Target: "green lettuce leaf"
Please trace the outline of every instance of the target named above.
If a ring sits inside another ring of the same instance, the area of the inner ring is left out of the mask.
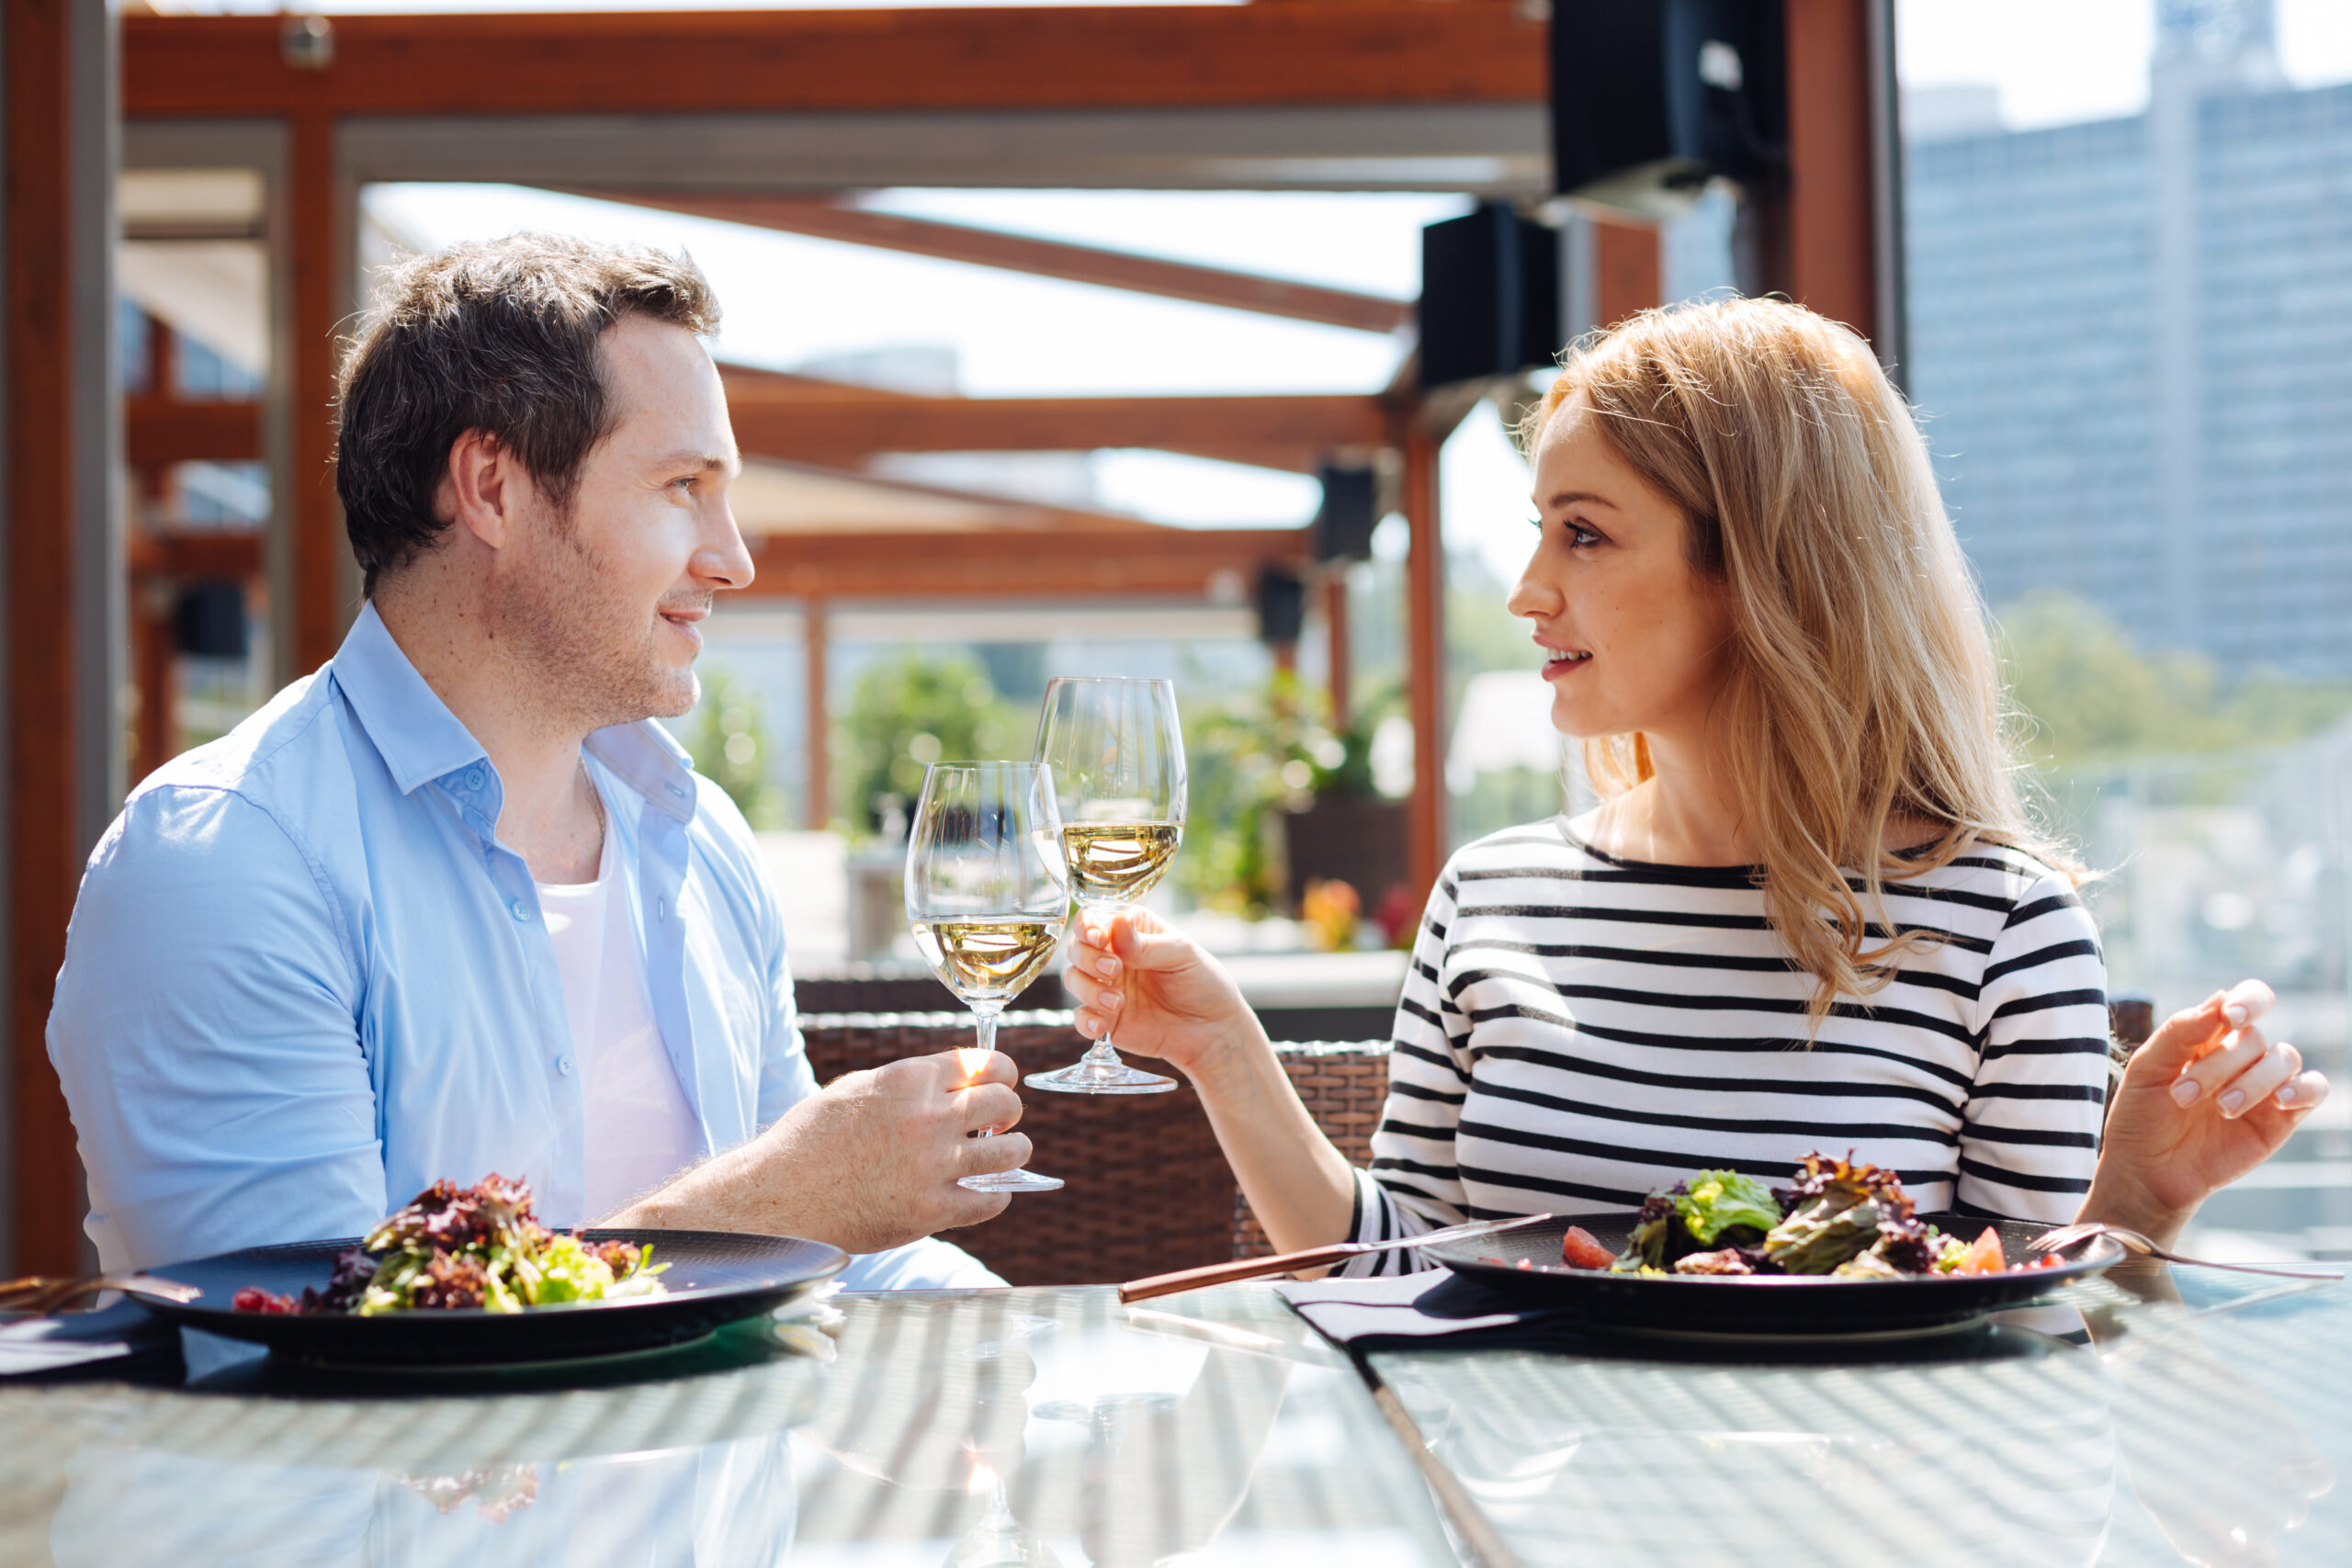
[[[1689,1233],[1703,1247],[1712,1247],[1724,1230],[1744,1225],[1762,1235],[1781,1223],[1781,1208],[1769,1189],[1761,1183],[1730,1169],[1698,1172],[1689,1182],[1689,1191],[1672,1199],[1676,1209]]]

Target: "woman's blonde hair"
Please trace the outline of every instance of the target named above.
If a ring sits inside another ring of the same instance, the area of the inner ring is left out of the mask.
[[[2079,880],[2075,861],[2031,823],[2017,786],[1998,672],[1981,600],[1940,501],[1927,447],[1908,406],[1857,335],[1802,307],[1770,299],[1730,299],[1646,311],[1571,348],[1560,377],[1521,429],[1529,454],[1552,414],[1580,398],[1616,454],[1684,513],[1690,566],[1725,587],[1734,627],[1727,678],[1716,706],[1744,829],[1756,848],[1769,920],[1799,965],[1817,980],[1808,1016],[1815,1032],[1839,994],[1870,995],[1887,984],[1900,957],[1934,939],[1894,931],[1884,913],[1883,885],[1939,868],[1981,840],[2016,846]],[[1605,798],[1652,775],[1644,736],[1596,738],[1585,746],[1588,774]],[[1885,847],[1891,818],[1922,818],[1941,829],[1931,843],[1898,857]]]

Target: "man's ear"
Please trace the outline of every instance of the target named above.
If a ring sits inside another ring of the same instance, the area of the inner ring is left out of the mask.
[[[508,542],[516,520],[515,509],[521,499],[521,477],[511,453],[495,435],[479,429],[461,433],[451,447],[440,492],[448,503],[448,522],[469,532],[492,549],[502,548]]]

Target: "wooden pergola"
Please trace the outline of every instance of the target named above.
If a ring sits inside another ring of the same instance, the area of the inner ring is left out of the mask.
[[[1374,332],[1409,321],[1410,302],[865,210],[848,194],[886,186],[1461,190],[1510,199],[1548,194],[1544,25],[1511,0],[1265,0],[1235,7],[337,16],[322,38],[288,17],[124,17],[68,0],[0,0],[5,8],[7,685],[6,890],[13,1268],[73,1269],[83,1203],[73,1132],[41,1041],[82,860],[121,799],[127,750],[117,696],[131,675],[130,578],[254,577],[270,584],[281,679],[314,670],[332,654],[358,604],[329,473],[336,332],[355,308],[356,191],[377,180],[509,181],[879,247]],[[1396,455],[1410,533],[1408,648],[1417,766],[1409,843],[1416,883],[1433,882],[1443,848],[1442,571],[1436,451],[1469,403],[1423,399],[1407,379],[1377,395],[1278,398],[927,398],[730,368],[729,408],[746,457],[842,470],[875,454],[1148,447],[1309,472],[1335,456]],[[110,256],[117,126],[124,167],[261,169],[277,355],[268,388],[252,401],[122,400],[114,382]],[[826,604],[848,597],[1198,597],[1211,580],[1306,564],[1306,531],[1193,532],[1074,514],[1037,519],[1011,551],[1001,530],[800,530],[760,538],[758,592],[799,603],[820,683]],[[1830,315],[1877,333],[1892,302],[1885,0],[1789,0],[1790,177],[1772,228],[1778,287]],[[268,461],[281,489],[277,524],[258,536],[129,537],[118,477],[187,459]],[[1599,319],[1657,300],[1656,232],[1627,222],[1598,230]]]

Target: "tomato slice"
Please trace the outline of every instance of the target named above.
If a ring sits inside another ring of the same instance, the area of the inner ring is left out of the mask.
[[[1615,1257],[1599,1243],[1596,1238],[1581,1227],[1571,1225],[1566,1229],[1563,1243],[1563,1261],[1570,1267],[1586,1269],[1608,1269],[1615,1261]]]
[[[1999,1236],[1995,1227],[1987,1226],[1968,1248],[1954,1272],[1964,1274],[1988,1274],[2005,1272],[2007,1267]]]

